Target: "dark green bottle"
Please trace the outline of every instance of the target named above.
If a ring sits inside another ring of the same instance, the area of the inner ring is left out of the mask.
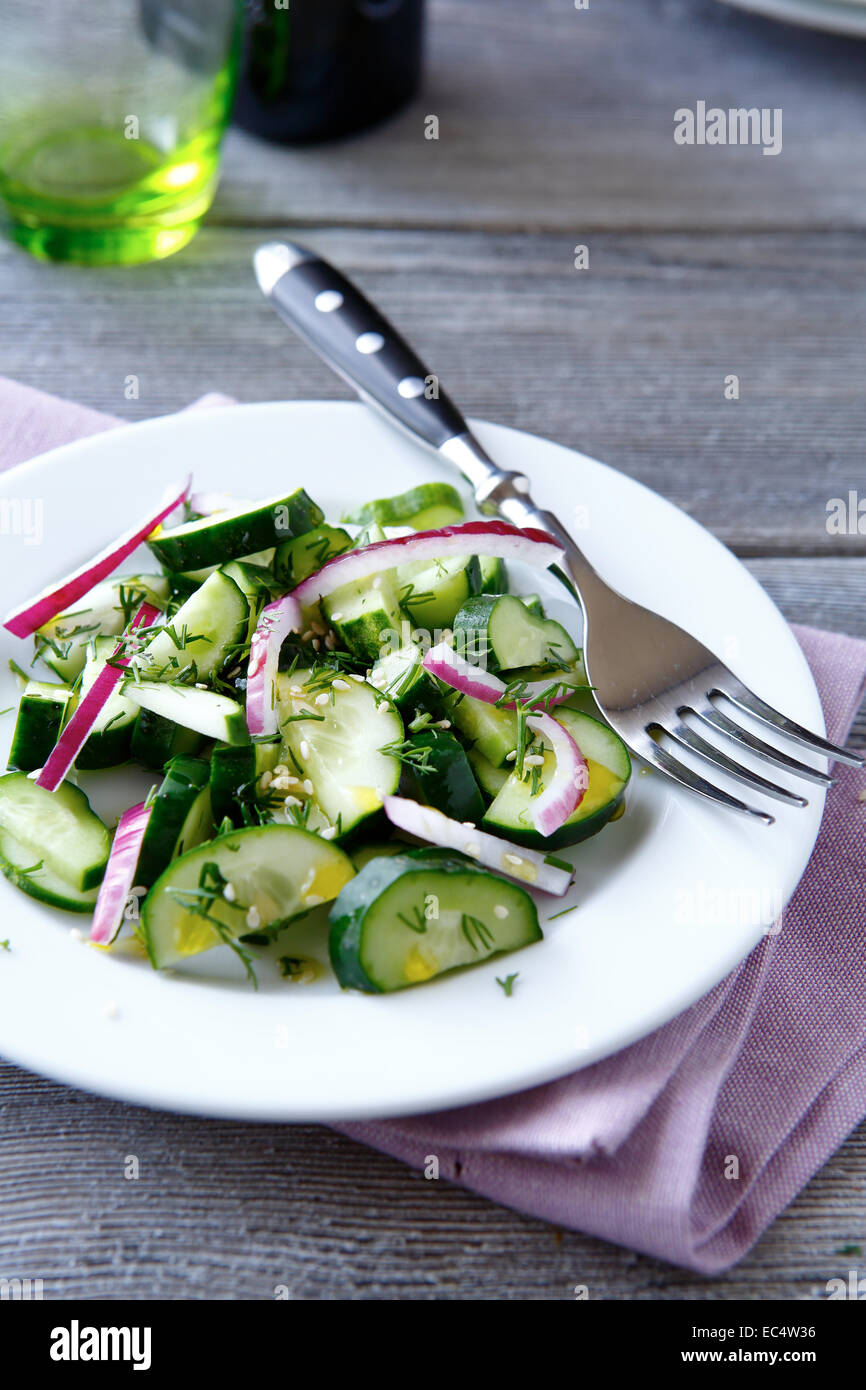
[[[273,141],[304,143],[341,137],[376,123],[399,109],[417,91],[421,68],[424,0],[291,0],[288,8],[278,7],[274,0],[248,0],[235,117],[241,127]]]

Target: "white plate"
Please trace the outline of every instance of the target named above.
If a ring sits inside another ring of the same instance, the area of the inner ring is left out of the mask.
[[[234,955],[218,950],[198,958],[195,975],[159,976],[138,959],[111,956],[76,942],[69,929],[90,920],[52,912],[0,881],[0,934],[12,947],[0,955],[0,1053],[23,1066],[84,1088],[148,1105],[211,1115],[280,1120],[359,1118],[418,1112],[500,1095],[559,1076],[640,1038],[697,999],[742,959],[790,896],[808,860],[819,826],[823,797],[816,792],[807,811],[780,810],[770,830],[692,800],[659,778],[636,770],[624,818],[573,851],[578,883],[566,902],[539,897],[542,921],[574,901],[578,910],[549,923],[544,941],[520,953],[391,997],[342,993],[326,972],[312,985],[289,985],[265,969],[257,994],[238,977]],[[44,499],[44,544],[9,533],[0,546],[3,602],[11,607],[76,566],[158,501],[165,485],[194,469],[196,487],[264,497],[303,483],[333,519],[348,505],[448,474],[436,461],[359,405],[312,402],[247,406],[174,416],[109,433],[57,450],[0,478],[0,499]],[[538,499],[580,530],[588,554],[616,586],[679,622],[731,660],[756,689],[795,718],[821,730],[820,702],[798,644],[770,599],[726,548],[675,507],[621,474],[564,448],[502,427],[482,423],[479,436],[499,461],[529,473]],[[575,611],[552,576],[515,569],[512,577],[577,629]],[[285,937],[284,953],[327,955],[324,924],[303,923]],[[118,813],[118,773],[83,778],[98,810]],[[5,661],[27,649],[5,632],[0,640],[0,709],[18,698]],[[495,978],[519,970],[514,995],[507,999]],[[14,717],[7,715],[1,726],[8,742]],[[130,773],[119,791],[131,801]]]
[[[862,37],[866,35],[866,3],[862,0],[724,0],[737,7],[775,19],[803,26]]]

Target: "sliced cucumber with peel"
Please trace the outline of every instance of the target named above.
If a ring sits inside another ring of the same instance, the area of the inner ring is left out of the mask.
[[[392,647],[400,631],[403,618],[396,592],[393,571],[386,571],[368,580],[341,586],[322,602],[322,611],[338,636],[342,645],[362,662],[373,664],[382,653]]]
[[[562,625],[553,620],[537,616],[519,599],[510,595],[479,594],[467,600],[454,618],[455,648],[473,662],[484,658],[488,671],[507,671],[528,666],[559,667],[570,665],[578,659],[578,649]]]
[[[421,850],[373,859],[345,886],[331,909],[329,947],[332,965],[341,985],[371,993],[389,992],[424,982],[458,967],[475,964],[501,952],[515,950],[542,938],[535,904],[525,889],[483,871],[461,856]]]
[[[85,793],[67,781],[51,793],[21,772],[11,772],[0,778],[0,831],[8,833],[25,851],[32,853],[31,863],[41,862],[47,870],[79,892],[85,892],[101,883],[111,846],[111,837],[106,827],[91,809]]]
[[[205,566],[225,563],[275,546],[320,524],[325,516],[302,488],[288,495],[277,496],[249,507],[221,512],[166,530],[161,529],[148,539],[148,545],[159,561],[170,570],[193,571]]]
[[[329,558],[351,548],[353,543],[347,532],[340,528],[324,525],[285,541],[276,548],[273,564],[274,577],[282,589],[291,589],[322,567]]]
[[[123,684],[122,693],[137,705],[169,721],[196,732],[203,737],[230,744],[244,744],[250,741],[245,711],[237,701],[226,695],[188,685],[170,684],[166,682],[130,679]]]
[[[148,823],[142,840],[135,882],[149,888],[171,861],[210,837],[213,831],[209,778],[210,767],[208,761],[179,755],[169,763],[164,779],[152,802]]]
[[[456,821],[478,823],[483,818],[485,806],[479,787],[463,746],[450,731],[433,728],[426,728],[409,735],[406,744],[411,757],[408,768],[411,779],[416,783],[420,799]]]
[[[456,556],[431,563],[415,563],[398,567],[396,581],[399,599],[403,609],[413,626],[433,634],[451,627],[462,605],[481,588],[480,560],[474,556]]]
[[[152,964],[157,968],[177,965],[190,957],[258,930],[285,924],[319,904],[333,900],[355,872],[349,857],[337,846],[308,831],[288,826],[272,824],[235,830],[189,852],[171,863],[147,894],[141,913],[142,932]]]
[[[199,751],[203,740],[202,735],[139,706],[138,714],[132,735],[130,751],[131,758],[148,768],[163,770],[167,762],[173,757],[184,754],[193,755]]]
[[[469,743],[495,767],[501,767],[506,761],[508,754],[517,748],[517,717],[514,711],[467,696],[456,694],[447,694],[444,700],[445,709],[448,717]]]
[[[381,811],[385,796],[395,793],[399,782],[401,765],[397,758],[381,751],[385,746],[403,741],[403,723],[398,710],[367,683],[344,678],[336,671],[330,676],[320,668],[279,675],[277,681],[278,715],[284,746],[279,760],[312,784],[315,801],[328,819],[344,836],[369,817]],[[321,705],[316,700],[323,695],[328,696]]]
[[[86,890],[77,890],[58,874],[36,859],[33,851],[5,830],[0,830],[0,872],[21,891],[39,901],[62,910],[78,913],[93,913],[99,891],[98,885]]]
[[[170,623],[159,629],[133,661],[137,670],[148,680],[175,681],[182,675],[194,681],[204,681],[221,670],[242,652],[246,644],[251,610],[249,601],[237,583],[223,571],[217,571],[208,578],[177,611]]]
[[[28,772],[44,766],[56,743],[74,701],[71,686],[28,680],[21,697],[9,757],[9,769]]]
[[[410,526],[417,530],[437,529],[460,522],[464,515],[462,499],[456,489],[449,484],[437,482],[419,485],[399,495],[369,502],[341,517],[343,522],[365,526],[374,523],[384,527]]]
[[[211,754],[209,781],[214,820],[218,824],[227,816],[238,824],[242,824],[242,805],[254,801],[257,782],[265,771],[272,770],[279,762],[282,741],[278,737],[272,741],[251,743],[244,745],[218,745]]]
[[[532,779],[528,775],[524,781],[512,772],[488,808],[483,821],[484,828],[528,847],[553,849],[577,843],[596,833],[616,815],[623,802],[623,795],[631,773],[628,751],[616,733],[599,720],[559,705],[554,716],[572,736],[586,760],[589,771],[589,785],[575,812],[553,835],[544,838],[535,830],[531,819]],[[537,790],[542,791],[555,766],[552,754],[547,750]]]
[[[373,665],[370,676],[370,683],[388,696],[401,711],[412,711],[416,709],[435,711],[442,705],[441,691],[437,680],[427,672],[423,665],[423,654],[417,645],[411,642],[383,656]]]
[[[72,683],[83,670],[89,644],[98,636],[118,636],[128,624],[142,602],[148,602],[160,609],[166,607],[170,594],[169,580],[163,575],[133,575],[100,583],[77,603],[38,630],[34,636],[37,655],[65,682]]]

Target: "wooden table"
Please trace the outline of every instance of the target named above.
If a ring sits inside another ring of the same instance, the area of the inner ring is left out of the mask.
[[[866,45],[750,19],[711,0],[593,0],[584,12],[561,0],[434,0],[426,93],[392,124],[361,140],[319,150],[285,151],[231,135],[219,199],[204,233],[178,258],[137,270],[89,271],[38,264],[0,244],[1,372],[132,420],[172,410],[213,388],[247,400],[343,396],[339,382],[283,329],[256,293],[249,267],[252,248],[272,231],[294,232],[346,267],[394,317],[470,412],[535,431],[599,456],[671,497],[739,552],[791,619],[866,636],[866,535],[828,535],[827,500],[866,488],[863,326],[866,210]],[[862,1126],[737,1268],[712,1281],[503,1210],[461,1189],[433,1183],[320,1127],[255,1127],[155,1114],[73,1092],[7,1066],[0,1071],[0,1275],[42,1276],[47,1297],[263,1299],[284,1283],[296,1298],[567,1298],[579,1282],[597,1299],[810,1298],[854,1258],[841,1250],[866,1236],[866,1125]],[[696,103],[783,108],[784,152],[770,159],[754,148],[679,148],[673,141],[674,109]],[[124,1181],[125,1155],[140,1157],[141,1180]],[[440,140],[424,140],[425,115],[440,116]],[[575,246],[589,247],[589,269],[574,269]],[[740,400],[725,400],[728,375],[739,376]],[[139,399],[125,400],[124,379],[139,377]],[[863,711],[854,738],[866,744]]]

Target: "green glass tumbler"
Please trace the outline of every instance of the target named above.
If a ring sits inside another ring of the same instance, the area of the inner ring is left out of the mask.
[[[11,0],[0,0],[0,192],[10,237],[38,257],[89,264],[131,264],[169,256],[191,241],[212,201],[218,177],[220,146],[230,113],[236,81],[241,10],[238,0]]]

